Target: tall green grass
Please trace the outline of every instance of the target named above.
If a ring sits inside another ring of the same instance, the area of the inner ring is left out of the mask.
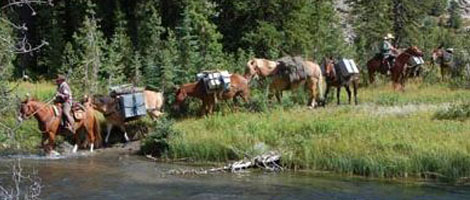
[[[300,108],[287,111],[280,109],[268,114],[257,114],[239,113],[227,116],[221,116],[217,115],[202,119],[189,119],[176,124],[176,128],[181,134],[169,137],[170,155],[176,158],[189,157],[199,161],[210,161],[225,162],[229,160],[241,158],[259,153],[260,146],[265,150],[277,150],[283,154],[283,161],[286,166],[295,169],[306,169],[335,171],[341,173],[380,177],[393,177],[424,176],[428,174],[438,174],[446,178],[453,179],[470,175],[470,144],[461,138],[470,137],[470,123],[436,121],[432,119],[432,112],[419,112],[406,117],[391,115],[383,115],[350,107],[337,107],[310,111]]]

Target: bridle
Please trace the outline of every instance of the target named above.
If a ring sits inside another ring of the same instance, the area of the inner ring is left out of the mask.
[[[21,112],[20,110],[21,115],[19,116],[21,119],[22,120],[26,120],[30,118],[35,115],[43,109],[47,107],[55,98],[53,98],[51,99],[45,103],[42,107],[38,109],[34,112],[31,114],[24,116],[25,115],[21,113]]]

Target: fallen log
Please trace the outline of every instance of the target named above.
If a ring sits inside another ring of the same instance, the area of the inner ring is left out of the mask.
[[[222,173],[226,172],[235,173],[239,173],[251,168],[257,168],[265,170],[270,171],[276,172],[284,170],[284,169],[280,164],[281,157],[279,153],[275,152],[268,152],[268,153],[261,155],[255,157],[251,159],[246,159],[239,161],[233,163],[223,167],[217,168],[205,169],[197,170],[193,169],[189,170],[170,170],[167,174],[174,175],[197,175],[215,173]]]

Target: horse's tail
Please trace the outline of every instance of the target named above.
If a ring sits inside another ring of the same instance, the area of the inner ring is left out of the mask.
[[[98,117],[94,114],[94,120],[93,124],[94,128],[93,129],[95,137],[95,144],[94,144],[96,148],[97,148],[101,147],[102,143],[102,138],[101,134],[100,121]]]

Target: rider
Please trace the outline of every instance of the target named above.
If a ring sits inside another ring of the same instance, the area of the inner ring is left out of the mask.
[[[380,52],[385,63],[388,68],[387,72],[388,71],[389,72],[393,64],[394,57],[395,59],[394,53],[396,50],[396,48],[392,45],[392,41],[394,38],[394,36],[392,34],[388,33],[384,38],[384,39],[380,48],[381,52]]]
[[[72,92],[69,85],[67,84],[66,79],[64,75],[57,75],[57,79],[55,80],[58,87],[57,89],[56,96],[56,102],[58,102],[62,103],[62,107],[63,115],[65,115],[66,123],[65,128],[72,132],[73,134],[73,126],[74,120],[71,114],[72,104]]]

